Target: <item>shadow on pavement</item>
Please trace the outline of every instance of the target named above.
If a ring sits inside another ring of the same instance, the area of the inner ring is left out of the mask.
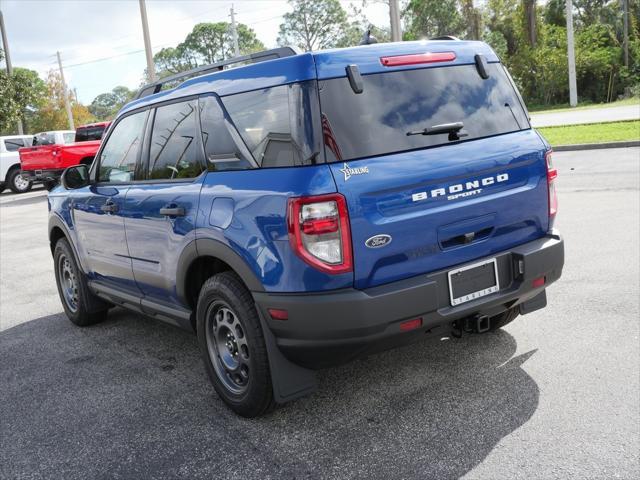
[[[540,394],[537,385],[521,366],[535,351],[514,358],[516,340],[505,331],[445,341],[435,338],[319,373],[320,389],[315,395],[290,404],[261,419],[248,420],[235,416],[219,401],[204,372],[194,335],[115,309],[104,324],[83,329],[72,326],[62,314],[37,319],[0,333],[0,419],[0,477],[111,478],[307,478],[459,478],[483,461],[501,439],[523,425],[535,412]]]

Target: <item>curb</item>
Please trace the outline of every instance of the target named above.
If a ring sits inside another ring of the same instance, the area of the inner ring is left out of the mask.
[[[607,142],[603,143],[583,144],[568,145],[552,146],[552,149],[557,152],[562,151],[590,150],[598,149],[619,148],[635,147],[640,146],[640,140],[629,141]]]

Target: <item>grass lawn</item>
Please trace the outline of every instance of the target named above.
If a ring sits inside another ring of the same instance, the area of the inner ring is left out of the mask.
[[[531,113],[541,114],[548,113],[574,110],[587,109],[601,108],[634,105],[638,105],[640,108],[640,97],[633,97],[627,99],[606,103],[597,104],[581,103],[576,107],[571,107],[567,104],[560,104],[553,106],[529,106],[528,110]]]
[[[559,145],[567,145],[593,143],[600,143],[618,141],[640,140],[640,121],[632,121],[601,123],[553,127],[546,127],[537,129],[549,142],[552,146]]]

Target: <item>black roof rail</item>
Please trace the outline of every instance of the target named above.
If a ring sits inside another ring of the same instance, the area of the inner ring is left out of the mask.
[[[135,95],[134,100],[138,99],[160,92],[163,85],[189,77],[200,75],[214,71],[220,71],[229,66],[238,63],[258,63],[264,61],[296,55],[298,53],[291,47],[281,47],[232,58],[208,65],[204,65],[187,71],[178,73],[161,79],[157,81],[143,86]]]
[[[433,38],[428,39],[430,40],[450,40],[459,41],[461,40],[457,37],[450,35],[444,35],[442,36],[435,37]]]

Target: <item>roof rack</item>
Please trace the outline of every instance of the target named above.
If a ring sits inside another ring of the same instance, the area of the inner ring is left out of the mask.
[[[444,35],[442,36],[435,37],[433,38],[428,39],[430,40],[450,40],[459,41],[461,40],[457,37],[450,35]]]
[[[269,60],[296,55],[298,53],[291,47],[282,47],[231,58],[223,61],[208,65],[204,65],[187,71],[178,73],[158,80],[158,81],[142,86],[133,99],[138,99],[160,92],[163,85],[186,78],[210,72],[223,70],[224,68],[237,63],[257,63]]]

